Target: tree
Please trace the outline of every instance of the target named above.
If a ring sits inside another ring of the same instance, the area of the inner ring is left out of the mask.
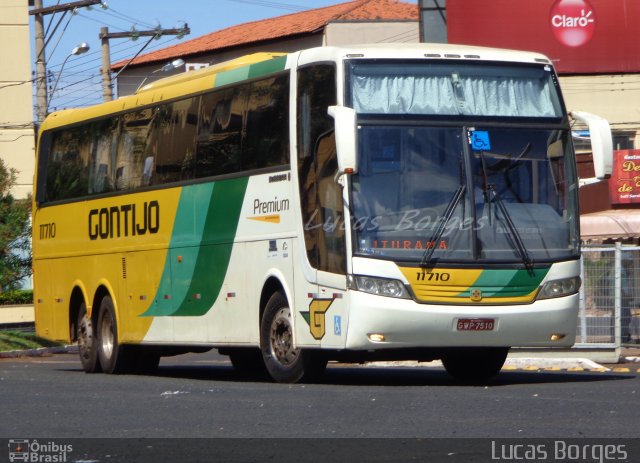
[[[30,223],[31,199],[17,200],[11,195],[11,188],[15,185],[17,173],[15,169],[7,167],[4,161],[0,158],[0,293],[19,288],[23,279],[31,274],[31,227]]]

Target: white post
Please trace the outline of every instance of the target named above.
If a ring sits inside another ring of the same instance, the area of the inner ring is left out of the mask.
[[[621,311],[622,289],[622,272],[621,249],[621,244],[619,241],[615,243],[615,250],[614,273],[615,277],[614,286],[614,343],[617,348],[621,346]]]
[[[579,295],[579,311],[580,333],[581,343],[586,343],[588,338],[587,335],[587,326],[586,303],[585,273],[584,262],[584,248],[581,254],[580,265],[580,273],[582,284],[580,288]]]

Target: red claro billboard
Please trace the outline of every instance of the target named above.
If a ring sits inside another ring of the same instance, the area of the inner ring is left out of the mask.
[[[448,41],[454,43],[538,51],[548,56],[553,61],[558,72],[567,74],[640,72],[640,0],[447,0],[447,13]]]

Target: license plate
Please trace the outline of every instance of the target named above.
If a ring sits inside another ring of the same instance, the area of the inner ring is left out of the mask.
[[[490,331],[494,330],[495,326],[495,319],[482,318],[468,319],[470,318],[457,319],[457,331]]]

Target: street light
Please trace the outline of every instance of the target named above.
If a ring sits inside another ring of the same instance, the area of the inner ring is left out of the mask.
[[[67,61],[71,56],[84,54],[90,49],[89,45],[84,42],[72,49],[72,50],[68,56],[67,56],[63,62],[55,82],[53,89],[51,93],[51,97],[47,102],[47,111],[48,113],[49,104],[57,88],[62,72]]]
[[[153,71],[145,77],[139,85],[134,93],[137,93],[151,76],[156,73],[161,72],[165,73],[178,68],[185,65],[185,61],[179,58],[167,63],[160,68]]]

